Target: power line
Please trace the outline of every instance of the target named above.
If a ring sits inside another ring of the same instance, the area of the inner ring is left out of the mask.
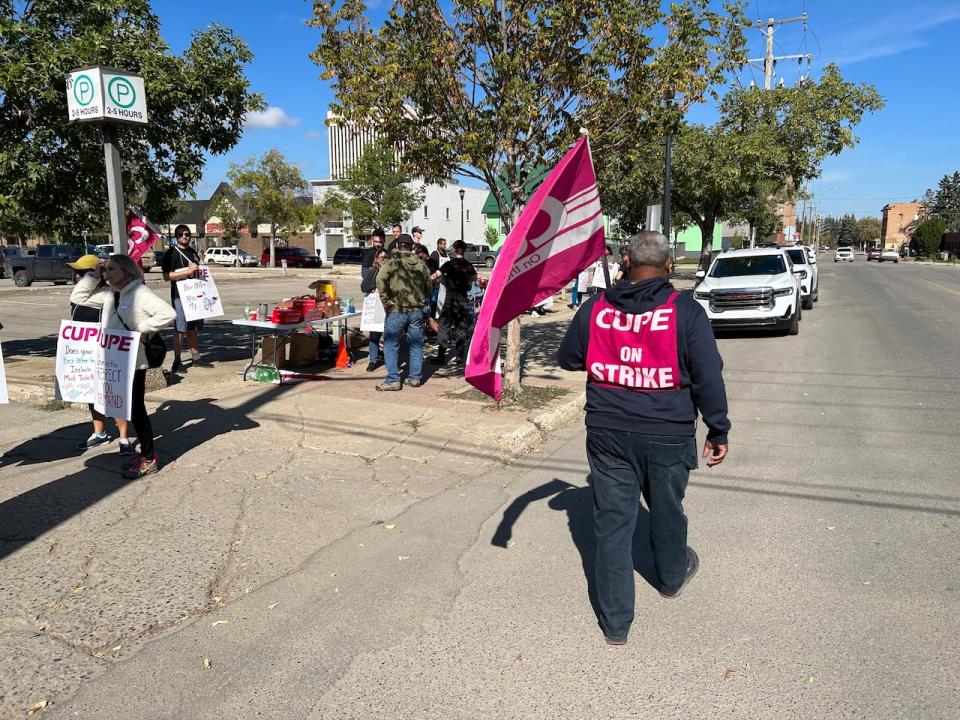
[[[780,19],[770,18],[766,21],[766,45],[764,58],[748,59],[747,63],[755,63],[762,62],[764,67],[764,89],[770,90],[772,86],[772,79],[777,60],[784,60],[797,59],[801,61],[806,58],[808,63],[812,62],[812,56],[808,53],[789,55],[785,54],[778,56],[774,54],[774,33],[777,28],[788,23],[801,22],[806,26],[808,17],[805,11],[801,16]],[[750,27],[756,27],[755,23],[751,23]]]

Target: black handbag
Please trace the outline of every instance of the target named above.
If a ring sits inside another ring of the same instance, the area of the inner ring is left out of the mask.
[[[167,351],[167,345],[158,331],[150,336],[144,346],[145,355],[147,362],[149,368],[158,368],[163,364]],[[124,321],[115,305],[115,311],[118,318],[126,330],[131,331]]]

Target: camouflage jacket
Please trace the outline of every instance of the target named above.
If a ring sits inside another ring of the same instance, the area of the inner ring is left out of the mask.
[[[432,291],[433,285],[429,270],[424,262],[412,253],[398,253],[389,259],[378,272],[376,280],[377,289],[386,312],[405,312],[423,308]]]

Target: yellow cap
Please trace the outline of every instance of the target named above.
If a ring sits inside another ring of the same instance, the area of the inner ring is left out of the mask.
[[[96,268],[100,259],[97,255],[91,254],[86,254],[77,259],[75,262],[67,263],[68,266],[76,270],[91,270]]]

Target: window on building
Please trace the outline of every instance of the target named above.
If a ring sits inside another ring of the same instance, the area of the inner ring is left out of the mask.
[[[450,210],[451,209],[447,208],[445,210],[445,219],[448,220],[450,219]]]
[[[425,204],[424,209],[423,216],[425,219],[428,218],[428,208]]]
[[[468,223],[470,220],[470,211],[469,209],[465,211],[465,219]]]

